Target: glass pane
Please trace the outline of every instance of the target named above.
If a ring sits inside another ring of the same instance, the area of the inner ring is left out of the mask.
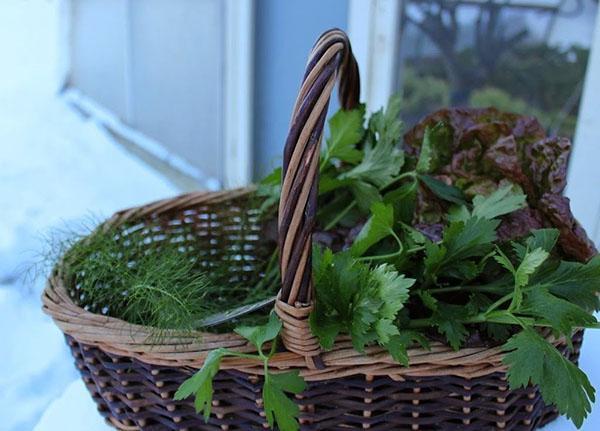
[[[598,3],[592,0],[534,1],[432,1],[410,0],[403,3],[402,20],[400,87],[404,96],[404,118],[410,125],[427,113],[444,106],[496,107],[502,110],[535,115],[551,134],[573,136]]]

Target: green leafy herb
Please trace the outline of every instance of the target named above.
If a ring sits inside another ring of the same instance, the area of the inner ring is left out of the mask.
[[[228,350],[220,348],[212,351],[208,354],[201,369],[190,378],[183,382],[177,391],[174,396],[174,400],[182,400],[187,398],[192,395],[196,395],[194,404],[197,413],[202,412],[205,420],[208,421],[211,411],[213,392],[214,392],[212,382],[219,370],[221,359],[226,355],[230,354]]]
[[[574,262],[561,261],[558,267],[548,269],[544,272],[536,275],[531,282],[532,288],[544,286],[548,288],[550,292],[557,296],[561,297],[589,311],[599,309],[598,294],[600,287],[598,281],[600,278],[600,256],[596,256],[585,264]]]
[[[273,311],[265,325],[237,327],[235,331],[255,346],[258,354],[248,354],[221,348],[211,351],[207,356],[201,369],[188,379],[182,383],[175,395],[175,400],[183,400],[194,394],[196,411],[202,412],[206,421],[210,418],[213,392],[212,382],[219,369],[221,360],[225,356],[241,357],[262,362],[265,370],[263,389],[263,399],[265,415],[269,424],[273,429],[276,424],[281,431],[295,431],[299,429],[297,418],[300,412],[298,406],[287,397],[286,393],[298,394],[305,390],[306,384],[297,371],[278,373],[271,373],[268,368],[268,361],[275,352],[275,343],[267,355],[262,351],[265,343],[275,340],[281,330],[282,324]]]
[[[427,174],[436,168],[440,158],[444,158],[445,156],[443,149],[446,145],[448,137],[446,125],[441,122],[434,126],[425,128],[424,134],[419,156],[416,167],[416,171],[420,174]]]
[[[429,126],[425,130],[423,140],[418,161],[417,160],[416,171],[422,174],[429,172],[431,168],[432,160],[432,134],[432,130]]]
[[[353,256],[361,256],[372,246],[381,240],[391,235],[396,236],[393,229],[394,219],[394,211],[391,205],[386,205],[377,201],[371,208],[371,216],[365,224],[354,241],[351,250]]]
[[[261,352],[263,344],[276,338],[280,331],[282,326],[281,322],[274,313],[270,313],[269,321],[265,325],[253,326],[239,326],[235,328],[235,332],[248,340]]]
[[[414,280],[408,279],[394,271],[391,266],[384,264],[371,269],[367,265],[356,260],[347,253],[334,254],[328,249],[323,253],[316,253],[314,267],[316,295],[317,296],[316,307],[310,317],[311,329],[318,338],[324,348],[331,348],[336,336],[342,332],[350,333],[354,347],[361,352],[368,343],[376,342],[385,347],[392,337],[400,333],[393,322],[408,298],[408,291]]]
[[[403,365],[408,367],[409,365],[408,348],[416,343],[427,350],[430,350],[430,345],[427,339],[419,332],[411,330],[401,330],[398,334],[391,336],[389,340],[385,343],[385,347],[388,351],[394,360]]]
[[[495,231],[500,221],[476,217],[472,217],[465,221],[452,221],[444,233],[441,243],[428,242],[425,247],[424,273],[426,280],[436,281],[439,273],[454,271],[465,263],[467,259],[485,256],[493,247],[493,243],[496,238]]]
[[[585,374],[574,364],[567,359],[543,338],[532,329],[525,329],[513,336],[504,346],[504,350],[508,352],[504,358],[504,363],[509,366],[508,377],[511,388],[526,387],[530,382],[539,385],[544,401],[554,404],[560,412],[572,420],[577,427],[581,426],[584,419],[591,410],[591,403],[595,401],[595,391]]]
[[[465,307],[447,304],[437,306],[432,318],[433,323],[437,328],[439,333],[445,336],[451,347],[455,350],[459,349],[468,335],[468,331],[462,322],[468,318],[468,309]]]
[[[526,196],[520,190],[516,190],[514,186],[510,185],[498,189],[486,197],[480,196],[475,196],[473,200],[473,208],[472,215],[481,218],[493,219],[503,215],[508,214],[526,206]]]
[[[381,141],[374,145],[367,141],[364,150],[364,157],[359,164],[347,172],[340,175],[340,179],[350,179],[368,183],[380,188],[384,187],[391,183],[398,174],[403,164],[404,158],[403,152],[393,148],[393,142]]]
[[[61,259],[61,270],[68,283],[69,294],[82,306],[95,313],[104,314],[153,328],[151,336],[154,342],[161,340],[170,330],[191,331],[198,328],[203,319],[219,312],[258,301],[271,296],[276,292],[274,282],[255,285],[230,284],[228,275],[228,263],[216,265],[207,273],[192,241],[183,246],[181,239],[191,234],[183,228],[180,233],[153,235],[150,227],[146,230],[115,228],[101,226],[84,237],[70,232],[52,245],[63,254],[48,259]],[[226,253],[222,257],[222,262],[227,262],[232,256]],[[259,278],[258,272],[264,267],[257,267],[254,281]],[[240,220],[242,229],[245,222]],[[50,250],[49,255],[57,254]]]
[[[529,290],[526,294],[523,306],[522,313],[537,317],[548,323],[559,333],[569,337],[571,336],[574,329],[578,327],[591,327],[598,323],[596,318],[591,314],[577,305],[555,296],[545,289],[534,288]]]
[[[364,121],[365,108],[362,104],[358,108],[348,111],[340,110],[329,120],[330,136],[326,143],[321,160],[321,166],[326,165],[330,160],[335,159],[354,164],[359,162],[363,156],[361,151],[355,147],[361,140],[364,133],[363,123]]]
[[[286,396],[286,392],[294,394],[299,394],[305,389],[306,385],[305,381],[300,377],[297,370],[289,372],[278,374],[267,373],[265,381],[263,385],[263,397],[265,414],[269,425],[274,428],[276,423],[281,431],[294,431],[299,429],[299,425],[297,421],[300,411],[298,406]]]
[[[542,264],[548,257],[549,253],[539,247],[531,252],[527,252],[516,270],[509,258],[499,249],[497,249],[498,254],[494,257],[498,263],[499,263],[512,273],[514,278],[514,293],[509,310],[513,310],[520,307],[522,302],[523,297],[522,288],[528,284],[529,278]]]
[[[418,177],[421,182],[430,190],[436,195],[442,199],[451,202],[458,204],[466,204],[466,198],[461,190],[453,186],[448,185],[442,181],[439,180],[429,175],[419,175]]]

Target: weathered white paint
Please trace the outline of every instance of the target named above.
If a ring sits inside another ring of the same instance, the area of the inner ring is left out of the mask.
[[[218,0],[172,0],[168,2],[161,0],[93,0],[79,1],[71,0],[71,56],[70,84],[113,112],[128,125],[158,141],[202,170],[208,176],[224,180],[224,134],[225,42],[225,3]]]
[[[583,94],[574,141],[574,146],[569,168],[567,195],[570,197],[573,212],[596,243],[600,246],[600,98],[600,8],[596,20],[596,26],[584,86]]]
[[[254,0],[226,0],[225,7],[226,14],[225,49],[224,115],[223,134],[224,156],[224,186],[230,188],[248,185],[252,179],[252,171],[253,153],[252,149],[253,123],[254,55]]]
[[[127,88],[125,78],[125,68],[128,61],[126,47],[128,27],[126,11],[128,0],[88,0],[84,2],[71,0],[71,10],[70,53],[66,54],[70,60],[70,85],[80,89],[92,97],[99,103],[109,108],[122,118],[127,119],[127,104],[126,100]]]
[[[400,29],[400,12],[402,4],[402,0],[350,0],[349,7],[348,30],[361,73],[361,98],[372,110],[376,110],[386,105],[390,95],[397,91],[398,63],[398,52]]]

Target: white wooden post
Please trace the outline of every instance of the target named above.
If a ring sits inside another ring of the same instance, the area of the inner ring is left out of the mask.
[[[570,198],[573,212],[596,244],[600,246],[600,90],[600,7],[596,19],[596,24],[583,91],[574,141],[574,145],[569,167],[567,194]]]
[[[223,141],[224,145],[224,186],[228,188],[243,186],[249,184],[252,179],[252,153],[253,117],[252,113],[254,78],[253,69],[254,47],[254,0],[226,0],[225,5],[225,64]]]
[[[402,0],[350,0],[349,5],[348,30],[353,49],[359,65],[361,74],[361,100],[365,102],[372,111],[386,105],[390,95],[397,91],[399,37],[400,33],[400,12],[402,4]]]

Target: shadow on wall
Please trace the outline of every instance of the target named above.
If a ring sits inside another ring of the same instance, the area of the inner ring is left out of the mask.
[[[314,42],[322,32],[332,27],[338,27],[345,30],[347,26],[348,0],[296,0],[283,2],[279,0],[262,0],[256,3],[256,41],[254,107],[255,114],[254,135],[255,149],[254,172],[255,178],[259,178],[281,163],[281,155],[288,130],[291,112],[303,75],[307,57]],[[332,112],[338,109],[337,96],[332,99],[329,111]]]

